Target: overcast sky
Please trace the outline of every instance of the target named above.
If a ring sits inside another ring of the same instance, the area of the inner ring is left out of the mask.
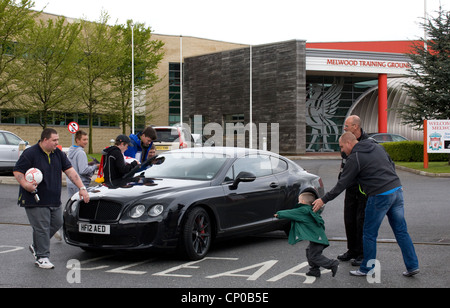
[[[314,0],[310,1],[306,0],[35,0],[35,9],[40,10],[46,6],[44,12],[75,18],[83,18],[93,21],[98,20],[103,9],[111,16],[110,23],[124,24],[127,19],[143,23],[151,28],[154,33],[161,34],[191,36],[230,42],[256,45],[294,39],[306,40],[312,42],[395,40],[412,40],[423,37],[423,30],[420,25],[423,19],[426,5],[428,14],[434,16],[440,5],[446,10],[450,10],[450,0]]]

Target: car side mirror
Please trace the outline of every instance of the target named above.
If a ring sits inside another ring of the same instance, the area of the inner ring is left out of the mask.
[[[239,173],[234,181],[230,186],[230,189],[235,190],[233,189],[237,189],[239,183],[242,182],[253,182],[256,178],[256,176],[252,173],[243,171]]]

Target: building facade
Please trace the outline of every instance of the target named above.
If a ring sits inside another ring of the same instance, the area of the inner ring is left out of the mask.
[[[343,125],[346,117],[359,111],[364,104],[369,104],[372,109],[376,103],[376,113],[361,115],[363,123],[372,123],[375,118],[378,126],[371,125],[364,128],[370,132],[388,132],[396,133],[402,126],[397,120],[395,111],[390,111],[393,101],[388,107],[388,79],[407,76],[410,65],[406,56],[400,53],[385,53],[356,50],[336,50],[307,47],[306,41],[291,41],[255,46],[194,57],[184,58],[185,76],[183,85],[184,111],[183,121],[192,124],[194,119],[201,117],[203,126],[209,123],[218,123],[225,129],[227,123],[241,122],[245,127],[245,146],[249,146],[262,148],[262,138],[266,138],[269,150],[276,150],[283,154],[303,154],[307,152],[330,152],[339,151],[338,140],[343,131]],[[375,101],[362,99],[375,91],[377,95]],[[250,131],[248,123],[255,123],[250,146]],[[277,129],[276,140],[272,140],[272,131],[265,127]],[[388,114],[392,115],[392,120],[388,122]],[[402,91],[397,85],[396,91]],[[279,142],[274,147],[273,141]],[[345,44],[338,48],[346,48]]]
[[[393,108],[410,100],[401,88],[401,82],[412,82],[407,78],[409,65],[406,54],[411,48],[412,41],[378,42],[311,43],[297,40],[254,46],[190,37],[152,34],[152,40],[161,40],[164,44],[165,55],[156,72],[162,80],[149,91],[136,93],[136,100],[145,100],[152,103],[144,110],[136,110],[138,130],[148,125],[173,125],[180,122],[181,116],[194,132],[195,128],[206,135],[215,135],[216,144],[265,148],[284,154],[302,154],[308,152],[324,152],[339,151],[338,139],[342,132],[345,118],[351,114],[357,114],[362,118],[364,129],[368,132],[384,132],[399,133],[410,139],[421,139],[421,134],[402,125]],[[41,132],[38,119],[31,115],[25,116],[12,114],[3,106],[0,110],[0,129],[12,131],[31,143],[37,142]],[[122,128],[105,114],[94,119],[93,128],[94,152],[99,152],[122,132]],[[87,116],[80,110],[74,110],[69,113],[53,113],[51,126],[59,132],[61,144],[65,147],[71,146],[72,137],[66,126],[73,121],[77,122],[81,129],[88,130]],[[58,16],[50,14],[42,14],[41,18],[57,18]],[[243,143],[237,140],[243,126]],[[206,130],[212,122],[216,130]]]

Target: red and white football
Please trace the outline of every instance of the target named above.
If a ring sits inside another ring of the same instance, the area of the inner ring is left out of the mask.
[[[41,183],[43,179],[43,175],[41,171],[39,169],[35,168],[29,168],[25,174],[25,179],[29,182],[37,185]]]

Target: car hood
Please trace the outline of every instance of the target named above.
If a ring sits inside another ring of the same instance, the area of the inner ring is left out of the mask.
[[[117,188],[109,188],[103,185],[99,186],[91,187],[88,189],[91,200],[107,198],[115,200],[122,203],[136,199],[140,199],[151,196],[163,194],[170,194],[181,191],[210,186],[212,182],[208,181],[182,180],[177,179],[160,178],[158,179],[152,179],[148,184],[130,184]],[[79,198],[78,194],[74,194],[73,198]]]

